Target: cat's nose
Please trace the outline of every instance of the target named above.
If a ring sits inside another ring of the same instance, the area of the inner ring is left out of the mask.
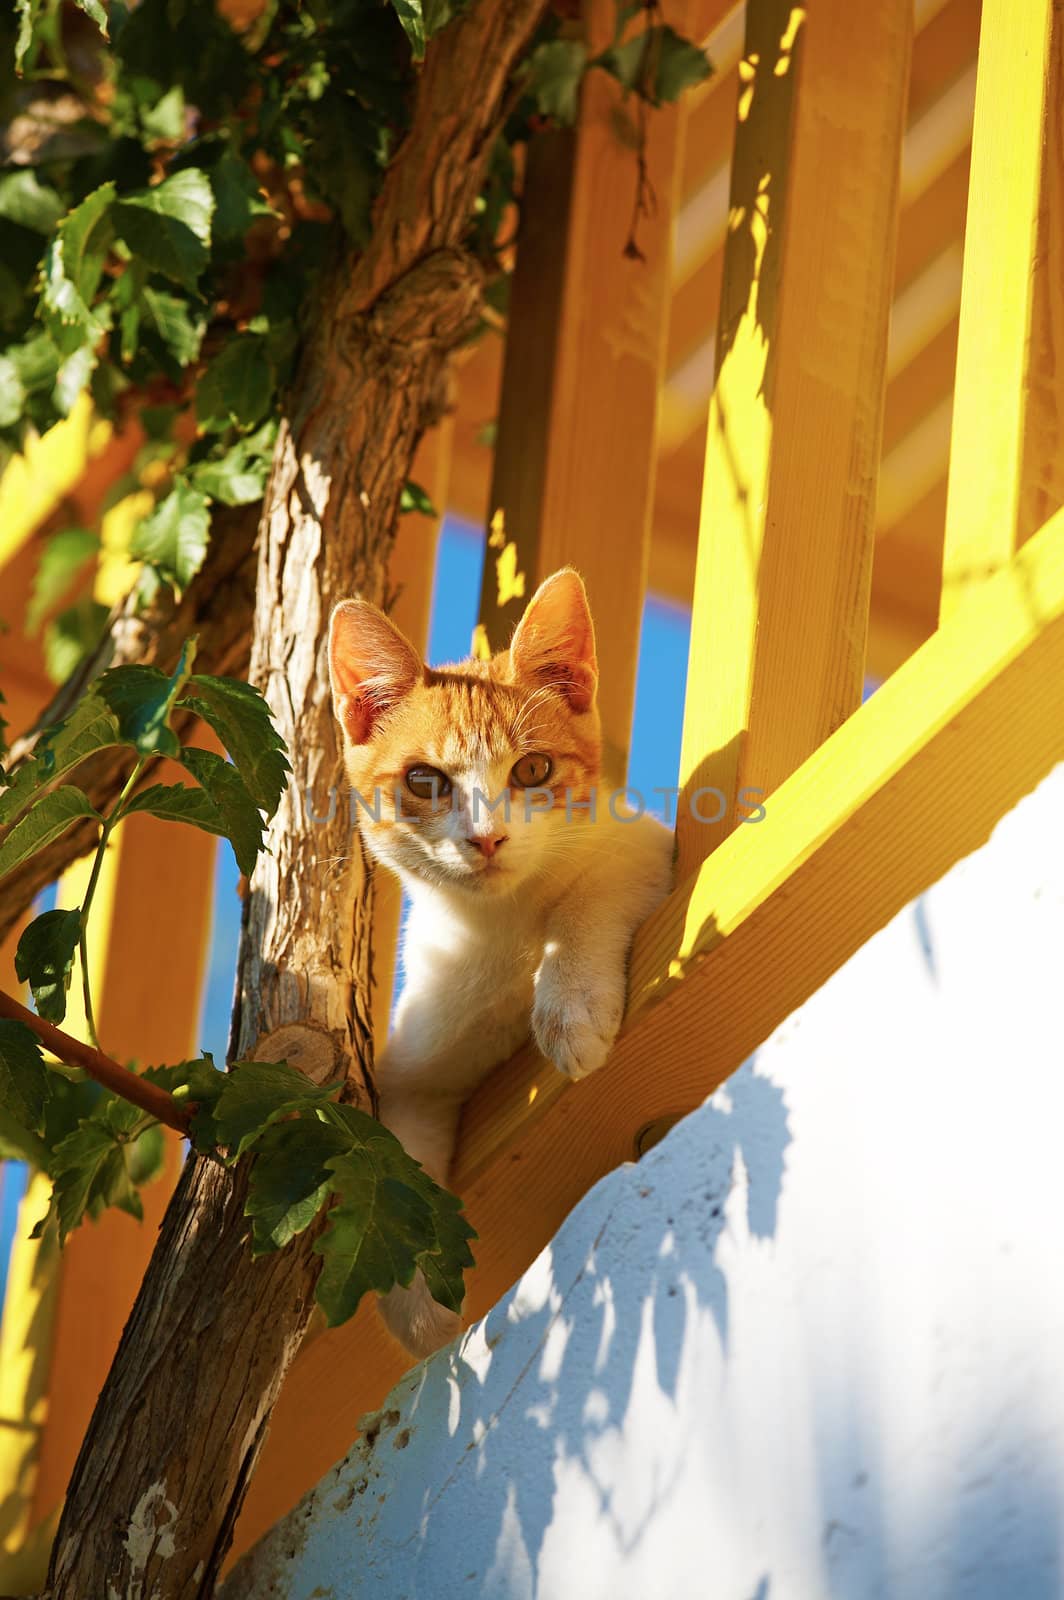
[[[507,842],[509,835],[480,835],[468,837],[466,842],[481,853],[486,859],[490,859],[503,844]]]

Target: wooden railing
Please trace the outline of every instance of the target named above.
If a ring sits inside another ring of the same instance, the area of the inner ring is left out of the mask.
[[[460,444],[469,414],[460,403],[453,438],[426,446],[437,504],[486,493],[491,532],[481,609],[482,639],[498,648],[536,580],[565,560],[584,571],[598,621],[607,745],[620,773],[630,732],[640,620],[649,574],[670,573],[673,592],[687,582],[674,528],[685,501],[667,481],[684,428],[674,375],[716,315],[713,394],[702,412],[704,467],[679,789],[722,789],[728,818],[716,827],[690,821],[681,800],[675,891],[635,941],[626,1027],[605,1070],[573,1088],[529,1048],[495,1074],[465,1109],[455,1179],[480,1235],[467,1312],[481,1316],[542,1249],[590,1185],[703,1100],[877,929],[972,848],[1064,753],[1064,75],[1064,23],[1052,0],[984,0],[969,186],[966,173],[975,0],[919,0],[912,93],[913,0],[819,0],[807,13],[781,0],[749,0],[743,37],[735,7],[703,0],[682,15],[737,65],[684,109],[652,118],[647,158],[658,205],[638,233],[645,262],[624,254],[635,175],[621,101],[603,77],[588,82],[577,131],[542,143],[528,176],[537,200],[516,259],[495,453],[472,475]],[[349,1447],[362,1414],[380,1402],[405,1365],[367,1305],[350,1325],[308,1340],[285,1387],[237,1535],[239,1551]],[[431,569],[413,525],[399,535],[406,626],[424,641]],[[672,229],[691,172],[712,191],[703,212],[685,212],[674,259]],[[735,795],[748,786],[766,791],[764,821],[736,827]],[[870,657],[904,663],[861,705]],[[734,136],[724,154],[690,141],[726,124]],[[722,228],[713,221],[721,170],[731,170]],[[926,535],[917,556],[903,534],[916,509]],[[378,942],[394,941],[394,905],[378,911]],[[954,313],[967,187],[959,334]],[[920,605],[903,592],[908,559]],[[461,382],[482,382],[474,356]],[[59,1495],[57,1472],[36,1499]],[[957,340],[956,402],[949,373]]]

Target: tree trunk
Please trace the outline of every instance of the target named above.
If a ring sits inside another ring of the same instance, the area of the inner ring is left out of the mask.
[[[401,492],[419,435],[438,410],[446,359],[479,310],[480,272],[460,247],[497,127],[506,80],[544,10],[544,0],[481,0],[428,47],[411,131],[384,181],[370,246],[354,266],[343,262],[326,287],[280,434],[261,527],[251,678],[265,693],[292,755],[294,775],[252,880],[241,947],[233,1040],[238,1055],[285,1057],[318,1079],[343,1065],[351,1098],[366,1100],[371,1070],[368,876],[349,821],[325,669],[326,627],[332,602],[357,590],[379,601]],[[73,1474],[44,1593],[52,1600],[174,1600],[211,1595],[283,1379],[308,1323],[317,1268],[311,1236],[255,1263],[246,1248],[245,1175],[197,1158],[187,1164]],[[329,821],[328,793],[335,783],[339,801]]]

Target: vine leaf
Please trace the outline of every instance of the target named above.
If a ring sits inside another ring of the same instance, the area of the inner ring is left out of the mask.
[[[36,633],[44,617],[66,594],[90,561],[99,553],[100,538],[90,530],[80,527],[69,527],[59,531],[49,539],[42,552],[34,579],[32,595],[26,611],[26,629],[31,634]]]
[[[82,790],[72,785],[66,785],[36,799],[28,811],[12,828],[0,848],[0,877],[49,844],[77,820],[86,817],[103,821]]]
[[[255,1157],[250,1176],[245,1213],[252,1221],[252,1250],[256,1257],[276,1250],[310,1225],[330,1195],[332,1180],[327,1161],[343,1152],[351,1141],[344,1131],[328,1123],[301,1116],[297,1121],[277,1122],[267,1128],[255,1142]]]
[[[601,66],[619,81],[626,90],[633,90],[654,106],[676,101],[686,89],[706,79],[712,74],[713,68],[706,54],[667,25],[661,24],[647,29],[623,43],[615,45],[594,60],[594,64]]]
[[[276,425],[271,420],[248,436],[241,438],[220,456],[197,463],[190,471],[191,482],[214,500],[230,505],[248,504],[262,498],[271,464]]]
[[[105,703],[115,719],[118,742],[130,744],[142,756],[161,754],[178,757],[182,748],[169,723],[172,710],[190,675],[196,647],[195,638],[185,642],[173,674],[169,676],[159,669],[132,664],[107,670],[95,683],[93,694]]]
[[[33,920],[22,933],[15,954],[15,971],[20,981],[29,983],[38,1015],[56,1025],[64,1019],[74,957],[81,936],[81,909],[46,911]]]
[[[115,197],[115,184],[110,181],[89,194],[60,224],[43,262],[40,302],[41,318],[60,356],[70,357],[86,344],[91,348],[110,324],[110,307],[103,306],[94,311],[92,304],[113,238],[111,215]]]
[[[238,770],[215,753],[190,746],[181,752],[180,761],[201,786],[215,810],[218,826],[212,826],[209,831],[220,833],[230,841],[240,872],[250,877],[259,853],[263,847],[263,819]],[[183,820],[194,820],[187,813]]]
[[[273,723],[267,703],[259,691],[246,683],[228,677],[193,674],[189,679],[180,706],[195,712],[211,727],[231,756],[257,806],[269,816],[274,814],[291,770],[284,744]]]
[[[426,42],[426,25],[421,0],[392,0],[392,4],[410,44],[414,59],[420,61],[424,58]]]
[[[6,172],[0,180],[0,217],[50,238],[65,212],[64,204],[56,190],[40,183],[36,173],[29,167]]]
[[[461,1202],[440,1188],[406,1152],[395,1137],[365,1113],[349,1106],[330,1106],[328,1115],[348,1128],[353,1148],[327,1162],[337,1200],[328,1215],[328,1228],[314,1247],[324,1260],[315,1295],[331,1327],[351,1317],[366,1291],[386,1292],[395,1285],[407,1286],[420,1266],[435,1297],[452,1311],[460,1310],[464,1267],[473,1264],[468,1242],[476,1234],[461,1214]]]
[[[148,562],[160,572],[180,595],[203,564],[206,554],[210,528],[209,502],[204,492],[183,477],[178,477],[173,487],[152,513],[139,524],[131,545],[131,554]]]
[[[36,1037],[26,1025],[14,1020],[0,1019],[0,1111],[19,1128],[34,1134],[43,1133],[45,1109],[49,1094],[49,1077]]]
[[[433,518],[439,514],[430,497],[422,486],[411,480],[407,480],[404,485],[401,494],[399,507],[400,513],[417,512]]]
[[[81,1119],[76,1129],[54,1146],[51,1167],[54,1188],[49,1215],[56,1216],[61,1246],[86,1216],[95,1220],[106,1207],[115,1206],[140,1220],[144,1219],[139,1187],[156,1175],[161,1168],[164,1145],[159,1127],[137,1129],[145,1120],[142,1110],[111,1094],[103,1098],[90,1116]],[[46,1224],[40,1223],[35,1231],[39,1235]]]
[[[214,1105],[211,1119],[214,1142],[227,1148],[230,1161],[234,1161],[248,1149],[266,1128],[290,1113],[327,1102],[337,1087],[335,1083],[319,1086],[314,1084],[302,1073],[285,1063],[243,1061],[235,1065],[225,1077],[224,1085]]]
[[[191,291],[195,290],[198,278],[208,262],[211,239],[211,221],[215,204],[214,195],[207,175],[196,167],[177,172],[156,186],[126,195],[114,206],[114,225],[118,234],[135,254],[151,268]]]
[[[143,338],[151,339],[153,335],[182,370],[198,358],[206,323],[203,315],[196,313],[188,301],[149,285],[142,289],[139,300],[141,315],[140,326]]]
[[[275,383],[275,376],[269,354],[267,337],[263,334],[247,332],[239,334],[228,342],[208,366],[197,387],[196,398],[197,417],[205,427],[215,427],[219,424],[250,428],[260,421],[271,407]]]
[[[107,14],[99,0],[74,0],[78,7],[97,25],[104,37],[108,38],[108,21]]]
[[[585,46],[577,40],[553,40],[537,47],[529,58],[526,88],[534,100],[539,112],[566,126],[575,125],[578,112],[579,89],[588,59]]]

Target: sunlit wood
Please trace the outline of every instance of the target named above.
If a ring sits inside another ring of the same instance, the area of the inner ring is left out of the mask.
[[[1064,18],[1053,0],[985,0],[980,41],[943,570],[942,615],[948,616],[965,591],[1005,565],[1022,537],[1020,502],[1031,436],[1041,463],[1058,457],[1062,441],[1060,417],[1064,380],[1061,376],[1059,318],[1064,258],[1061,242],[1064,196],[1060,135]],[[1035,307],[1041,308],[1037,335],[1034,329]]]
[[[717,380],[710,411],[680,782],[686,794],[705,787],[720,792],[724,815],[710,827],[681,810],[678,826],[678,870],[687,871],[740,821],[740,793],[749,787],[770,794],[861,701],[876,471],[878,463],[902,125],[913,20],[907,0],[882,0],[858,14],[842,1],[818,6],[800,32],[787,5],[749,6],[746,56],[731,192],[731,216],[717,343]]]

